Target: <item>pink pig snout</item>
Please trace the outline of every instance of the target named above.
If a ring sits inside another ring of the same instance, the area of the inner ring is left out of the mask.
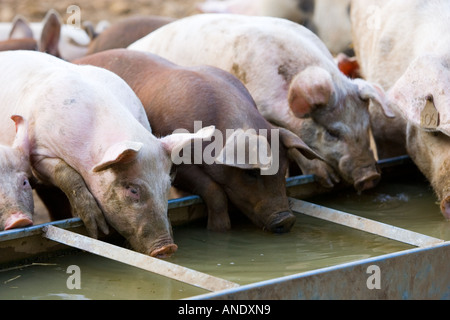
[[[5,223],[5,230],[9,230],[11,229],[24,227],[28,226],[33,225],[33,221],[30,218],[30,217],[23,213],[19,211],[10,215],[7,219]]]
[[[167,258],[177,251],[178,247],[176,244],[170,244],[163,246],[152,251],[151,250],[150,256],[158,258]]]
[[[360,192],[373,188],[378,184],[381,179],[381,175],[377,172],[373,171],[370,171],[365,175],[354,182],[354,186],[357,191]]]

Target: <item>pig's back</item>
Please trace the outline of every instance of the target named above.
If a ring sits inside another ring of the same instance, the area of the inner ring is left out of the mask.
[[[252,17],[239,15],[219,14],[204,14],[184,18],[162,27],[131,45],[129,49],[151,52],[161,56],[177,64],[186,66],[205,65],[211,65],[229,72],[239,78],[251,93],[260,111],[264,114],[274,106],[282,106],[286,115],[288,107],[286,101],[287,89],[293,77],[308,66],[315,65],[324,68],[334,75],[339,73],[330,53],[320,39],[309,30],[295,23],[282,19],[270,17]]]
[[[271,17],[258,17],[229,14],[203,14],[184,18],[164,26],[132,44],[129,49],[153,52],[162,56],[169,60],[182,65],[196,65],[210,61],[216,66],[222,69],[230,69],[230,63],[236,62],[239,57],[247,56],[242,52],[237,56],[236,50],[251,52],[252,56],[256,58],[272,54],[278,55],[283,51],[302,50],[296,54],[315,54],[324,55],[331,59],[330,53],[316,35],[306,28],[288,20]]]
[[[125,82],[116,75],[106,70],[89,66],[77,66],[43,53],[18,51],[0,53],[0,67],[5,71],[0,74],[0,83],[3,89],[0,93],[0,101],[5,107],[0,109],[1,142],[9,144],[13,141],[15,133],[14,122],[9,118],[14,114],[22,115],[28,123],[30,140],[34,146],[34,153],[62,157],[69,150],[74,153],[66,156],[72,157],[78,153],[80,157],[86,156],[85,151],[98,143],[97,151],[101,149],[101,145],[107,145],[115,140],[131,138],[139,128],[138,120],[143,126],[141,131],[151,130],[141,103]]]

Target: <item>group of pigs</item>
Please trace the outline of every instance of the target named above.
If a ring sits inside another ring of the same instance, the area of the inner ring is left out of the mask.
[[[387,157],[408,153],[431,183],[439,198],[443,215],[450,219],[450,156],[450,111],[450,33],[450,2],[443,0],[378,0],[334,1],[329,12],[345,12],[352,27],[353,48],[361,77],[353,79],[342,72],[326,45],[316,34],[320,23],[312,18],[324,0],[283,0],[287,8],[294,5],[307,28],[279,13],[261,16],[273,1],[219,1],[209,0],[202,9],[229,13],[203,13],[177,20],[163,17],[132,17],[112,25],[98,33],[88,26],[89,44],[70,50],[75,41],[67,41],[68,33],[75,31],[61,24],[56,12],[51,12],[34,30],[22,19],[16,19],[8,39],[0,43],[0,134],[0,231],[32,225],[33,202],[32,189],[41,197],[53,219],[74,215],[80,217],[92,237],[108,233],[110,226],[124,236],[135,250],[156,257],[168,257],[177,250],[167,212],[169,191],[172,186],[201,196],[207,208],[209,229],[219,231],[231,228],[228,206],[230,202],[259,227],[275,233],[289,232],[295,221],[286,196],[285,177],[293,163],[305,174],[314,174],[317,182],[326,187],[341,183],[353,185],[358,192],[374,187],[381,178],[376,163],[377,154]],[[276,153],[277,171],[263,175],[266,164],[259,162],[220,161],[221,155],[230,153],[247,129],[268,132],[264,140]],[[210,148],[210,143],[232,128],[233,134],[222,141],[223,149],[212,151],[218,161],[209,163],[197,158],[188,163],[175,162],[176,156],[200,145],[203,151]]]

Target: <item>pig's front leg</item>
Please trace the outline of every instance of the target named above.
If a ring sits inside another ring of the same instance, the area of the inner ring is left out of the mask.
[[[34,167],[36,176],[43,181],[54,185],[63,191],[68,199],[72,209],[72,213],[83,221],[90,236],[96,238],[98,235],[98,228],[106,235],[109,231],[105,218],[95,199],[90,192],[80,174],[61,159],[51,158],[45,158],[37,163]]]
[[[214,231],[226,231],[231,228],[231,224],[228,212],[228,197],[221,187],[199,168],[195,165],[182,165],[177,168],[177,172],[175,180],[175,186],[200,196],[205,203],[207,210],[208,216],[207,229]]]
[[[332,188],[336,184],[340,182],[340,178],[335,172],[333,168],[323,161],[318,159],[309,160],[305,157],[296,149],[291,148],[288,152],[291,159],[295,161],[305,175],[311,174],[315,175],[315,178],[318,183],[324,187],[328,188]]]

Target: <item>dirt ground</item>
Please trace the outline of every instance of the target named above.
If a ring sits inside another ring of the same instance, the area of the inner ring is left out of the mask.
[[[52,8],[56,10],[61,16],[65,23],[72,13],[72,12],[67,13],[67,9],[74,4],[80,8],[81,18],[81,22],[90,21],[96,23],[102,20],[106,20],[112,22],[124,17],[136,14],[153,15],[160,15],[178,18],[198,13],[195,5],[205,0],[94,0],[10,0],[0,0],[0,22],[10,22],[18,14],[22,15],[31,22],[38,22],[42,20],[48,10]]]

